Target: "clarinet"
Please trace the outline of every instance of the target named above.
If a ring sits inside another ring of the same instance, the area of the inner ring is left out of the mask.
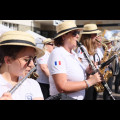
[[[104,81],[103,75],[101,75],[101,74],[98,69],[97,69],[93,63],[90,59],[88,54],[84,48],[83,47],[81,43],[77,41],[77,46],[80,47],[80,48],[88,62],[91,66],[93,71],[92,75],[93,74],[94,74],[98,72],[100,73],[101,77],[102,77],[102,81],[101,84],[103,85],[111,99],[114,100],[115,100],[115,99],[112,94],[112,92],[105,80]]]

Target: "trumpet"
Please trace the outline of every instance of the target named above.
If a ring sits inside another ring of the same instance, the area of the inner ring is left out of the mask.
[[[19,88],[22,84],[32,73],[33,72],[37,69],[36,68],[35,66],[34,68],[30,70],[30,71],[23,79],[18,82],[18,84],[17,84],[9,91],[8,92],[12,94]]]

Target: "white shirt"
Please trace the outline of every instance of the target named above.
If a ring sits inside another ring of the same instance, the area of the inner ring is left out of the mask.
[[[110,53],[112,48],[111,48],[107,50],[108,54]],[[109,70],[109,68],[108,66],[105,70],[105,72]],[[105,52],[105,50],[102,51]],[[103,57],[104,57],[104,56],[103,55]],[[107,57],[107,56],[106,55],[106,57]]]
[[[50,53],[47,51],[45,51],[45,55],[37,59],[37,71],[36,71],[39,76],[37,79],[38,82],[40,83],[49,84],[49,79],[41,69],[40,66],[40,64],[46,64],[46,66],[49,58]]]
[[[36,83],[38,82],[32,79],[28,78],[21,84],[22,85],[17,88],[19,89],[16,89],[16,90],[12,95],[13,100],[31,100],[35,98],[39,97],[43,98],[43,93],[42,95],[41,89],[38,83]],[[3,94],[4,93],[12,89],[13,88],[12,84],[11,84],[3,78],[1,74],[0,75],[0,98]]]
[[[102,46],[100,49],[103,54],[104,54],[104,50]]]
[[[85,56],[84,57],[84,53],[81,51],[80,47],[78,47],[77,52],[77,56],[83,60],[81,61],[82,63],[85,67],[85,70],[89,65],[89,64]],[[89,59],[93,61],[93,56],[88,54],[88,57],[91,58]],[[86,48],[83,44],[82,46],[87,53],[88,53]]]
[[[71,54],[66,50],[62,47],[56,47],[52,52],[50,56],[48,61],[48,65],[50,73],[49,81],[50,83],[50,95],[54,95],[58,94],[58,90],[56,88],[54,81],[52,77],[52,75],[61,73],[65,73],[67,76],[67,80],[70,81],[82,81],[86,79],[86,76],[84,67],[80,62],[75,52],[72,49],[72,54]],[[81,100],[84,98],[85,94],[85,90],[80,90],[82,91],[78,91],[73,93],[68,93],[67,95],[71,97],[76,99]]]
[[[97,48],[96,51],[96,53],[94,57],[95,57],[95,62],[101,61],[103,57],[103,54],[100,48]]]

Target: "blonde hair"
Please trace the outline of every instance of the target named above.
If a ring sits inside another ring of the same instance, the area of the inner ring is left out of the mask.
[[[89,55],[94,55],[95,53],[95,49],[94,45],[95,47],[94,43],[95,44],[92,39],[91,36],[91,34],[82,34],[81,39],[80,37],[80,42],[85,46],[87,50]]]

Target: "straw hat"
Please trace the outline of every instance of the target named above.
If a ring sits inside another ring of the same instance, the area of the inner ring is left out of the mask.
[[[3,34],[2,35],[0,38],[0,46],[7,45],[13,45],[26,46],[31,47],[36,49],[36,55],[38,58],[44,55],[45,54],[44,51],[39,48],[36,47],[35,40],[31,35],[25,32],[19,31],[10,31],[6,32]]]
[[[111,43],[112,41],[108,39],[103,38],[102,41],[102,42],[106,44],[107,43]]]
[[[42,41],[44,42],[41,43],[45,44],[50,43],[52,42],[53,44],[53,40],[50,38],[48,38]]]
[[[69,21],[65,21],[60,24],[57,26],[56,27],[57,34],[56,35],[54,38],[55,39],[71,31],[76,30],[81,30],[81,28],[78,28],[75,23],[75,22],[71,20]]]
[[[96,33],[97,34],[101,33],[100,29],[99,31],[96,24],[86,24],[85,26],[84,24],[83,31],[81,34],[92,34]]]

